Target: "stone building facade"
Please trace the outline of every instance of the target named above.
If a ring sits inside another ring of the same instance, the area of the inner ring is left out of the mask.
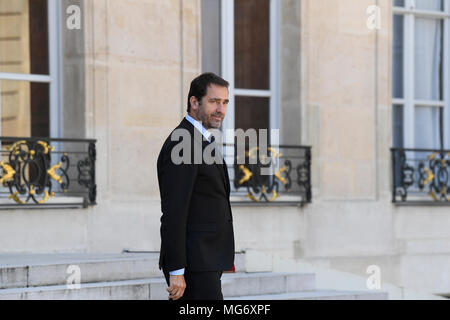
[[[156,171],[156,160],[163,141],[186,113],[186,103],[190,81],[203,71],[215,71],[231,82],[232,107],[223,126],[233,129],[252,125],[280,129],[280,145],[311,146],[311,201],[271,202],[235,201],[233,210],[237,251],[254,250],[271,255],[275,264],[278,258],[309,262],[364,276],[369,265],[379,265],[384,281],[403,287],[435,293],[450,293],[450,208],[424,192],[420,202],[393,202],[393,196],[402,185],[395,178],[391,147],[428,148],[416,144],[423,128],[412,112],[418,105],[433,106],[442,111],[444,147],[448,149],[450,95],[449,58],[450,6],[445,0],[440,8],[424,7],[423,1],[359,0],[163,0],[48,0],[48,43],[49,78],[29,77],[31,66],[22,64],[23,69],[7,69],[17,57],[28,63],[34,47],[27,47],[32,29],[26,26],[19,37],[16,25],[30,23],[28,1],[0,0],[0,67],[2,136],[33,136],[32,111],[29,84],[38,81],[49,84],[47,131],[51,137],[96,139],[96,205],[85,208],[10,208],[0,211],[0,253],[86,252],[159,251],[160,202]],[[413,66],[429,63],[421,60],[421,21],[438,21],[442,36],[429,32],[441,40],[439,77],[441,97],[413,97],[421,75]],[[15,48],[24,55],[7,57],[6,53],[12,50],[10,37],[26,38],[25,46]],[[267,79],[266,86],[259,88],[245,82],[246,77]],[[80,9],[81,28],[67,27],[77,15],[76,7]],[[266,109],[244,111],[246,102],[254,108],[259,103]],[[404,88],[404,97],[394,96],[397,86]],[[406,182],[407,171],[400,171],[400,182]],[[7,94],[15,90],[22,94],[21,99]],[[440,122],[427,122],[426,126],[435,128]],[[15,128],[8,119],[18,116]],[[253,64],[248,69],[241,59]],[[403,143],[394,141],[398,135]]]

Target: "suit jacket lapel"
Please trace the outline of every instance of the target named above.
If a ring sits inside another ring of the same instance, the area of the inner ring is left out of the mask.
[[[218,149],[220,153],[219,155],[219,159],[221,158],[223,162],[223,164],[222,164],[215,162],[215,166],[219,171],[222,180],[224,184],[225,189],[228,195],[229,195],[230,191],[230,186],[228,173],[227,168],[224,157],[222,155],[219,148]],[[185,117],[180,124],[179,126],[188,129],[192,136],[192,141],[193,139],[194,143],[199,143],[194,137],[196,136],[194,132],[195,128]],[[202,134],[200,132],[198,136],[202,138],[201,142],[202,150],[203,153],[204,148],[210,143],[204,139]]]
[[[215,166],[217,167],[220,172],[221,177],[225,187],[227,194],[229,193],[229,183],[227,183],[228,179],[228,175],[226,167],[225,159],[221,156],[223,163],[224,164],[222,164],[215,162]]]
[[[226,171],[226,166],[225,161],[219,148],[213,151],[218,151],[219,153],[216,157],[215,155],[215,160],[219,160],[222,159],[222,164],[215,161],[214,162],[215,167],[219,170],[219,173],[224,184],[225,189],[227,192],[228,194],[229,187],[227,187],[227,183],[228,179],[227,180],[228,174],[224,171]],[[204,141],[203,144],[203,151],[205,147],[209,145],[209,143],[208,141]]]
[[[223,158],[223,169],[225,177],[225,185],[228,196],[230,193],[230,185],[228,171],[226,161],[225,163],[225,158]]]

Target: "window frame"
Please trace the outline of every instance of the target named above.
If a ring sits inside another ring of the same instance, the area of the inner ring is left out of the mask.
[[[224,120],[222,130],[226,133],[231,129],[234,133],[235,127],[235,96],[254,97],[264,97],[270,99],[270,129],[280,129],[279,101],[279,67],[280,29],[279,25],[280,17],[280,5],[278,0],[270,0],[270,44],[269,48],[270,62],[270,90],[244,89],[235,87],[235,73],[234,54],[235,50],[234,43],[234,0],[230,1],[222,0],[220,5],[221,7],[221,67],[222,77],[229,82],[229,98],[230,102],[227,108],[227,115]],[[224,135],[224,142],[228,144],[234,144],[234,139],[233,135]],[[231,155],[233,152],[232,148],[226,152]]]
[[[59,0],[47,0],[48,14],[48,29],[49,63],[49,75],[35,74],[11,73],[0,72],[0,90],[1,88],[1,80],[34,82],[43,83],[48,83],[50,89],[49,96],[50,100],[49,113],[49,127],[50,137],[60,137],[62,132],[62,124],[61,105],[62,101],[61,96],[61,33],[60,29],[61,23],[61,4]],[[1,120],[0,122],[0,136],[2,131]],[[0,99],[0,113],[2,108],[1,103],[1,96]]]
[[[403,148],[415,148],[415,112],[416,106],[436,107],[443,108],[443,130],[444,138],[443,145],[446,149],[450,148],[450,139],[444,139],[450,135],[450,34],[450,5],[449,1],[444,1],[444,11],[433,11],[416,9],[416,0],[405,0],[405,7],[393,6],[393,16],[398,15],[403,16],[403,49],[403,98],[395,98],[392,91],[392,107],[398,105],[403,107]],[[443,32],[443,73],[442,83],[443,91],[443,100],[437,101],[420,100],[415,98],[415,63],[414,59],[415,49],[415,17],[424,18],[440,19],[444,23]]]

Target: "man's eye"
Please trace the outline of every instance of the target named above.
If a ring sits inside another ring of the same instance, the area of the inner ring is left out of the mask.
[[[215,99],[214,100],[210,100],[209,99],[210,103],[220,104],[221,100],[217,100]],[[224,101],[224,105],[228,105],[229,101]]]

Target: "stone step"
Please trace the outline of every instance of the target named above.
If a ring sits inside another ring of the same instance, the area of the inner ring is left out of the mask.
[[[0,289],[0,300],[11,299],[17,300],[22,299],[41,300],[55,299],[53,300],[70,299],[97,299],[101,300],[106,299],[128,299],[139,300],[143,299],[160,300],[168,300],[168,294],[166,290],[167,286],[164,278],[150,278],[144,279],[87,283],[82,283],[79,288],[71,288],[66,285],[53,285],[19,288]],[[278,294],[304,290],[313,290],[314,286],[314,274],[297,274],[283,273],[277,274],[267,273],[253,274],[238,273],[234,274],[224,274],[222,277],[222,284],[224,297],[242,296],[249,295],[257,295]]]
[[[0,255],[0,289],[12,288],[49,286],[54,285],[65,285],[71,275],[74,275],[78,271],[82,283],[102,282],[141,279],[148,278],[161,277],[161,272],[158,268],[158,254],[30,254],[25,256],[13,255]]]
[[[234,274],[224,274],[222,277],[222,290],[224,297],[244,296],[249,295],[272,294],[284,293],[315,290],[315,275],[312,273],[236,273]]]
[[[168,296],[166,283],[158,267],[159,253],[150,253],[94,254],[54,254],[0,255],[0,300],[7,299],[65,299],[100,299],[167,300]],[[225,298],[230,299],[380,299],[386,298],[384,293],[374,292],[357,292],[315,291],[315,275],[311,273],[245,273],[245,254],[236,254],[235,263],[237,273],[225,273],[222,277],[222,289]],[[80,288],[70,288],[68,280],[79,270],[81,283]]]
[[[313,291],[294,292],[277,294],[261,295],[252,295],[236,297],[225,297],[225,300],[387,300],[389,295],[385,292],[355,291],[346,291],[324,290],[317,290]]]
[[[117,281],[81,284],[79,288],[70,288],[66,285],[46,286],[23,288],[0,289],[0,300],[146,300],[151,299],[152,281],[155,279],[143,279],[139,280]]]
[[[246,295],[261,294],[284,293],[306,290],[314,290],[315,282],[315,278],[314,274],[284,273],[227,273],[222,275],[222,292],[225,297],[242,296]],[[152,289],[150,290],[152,299],[161,300],[166,300],[168,295],[166,282],[163,278],[158,281],[155,278],[151,284]]]
[[[49,286],[65,285],[69,277],[79,270],[81,282],[86,283],[117,281],[154,278],[160,278],[162,273],[158,266],[159,257],[159,253],[124,253],[122,254],[32,254],[22,255],[14,254],[0,255],[0,289]],[[243,254],[236,254],[235,263],[237,272],[242,271],[245,263]]]
[[[71,289],[66,286],[52,286],[6,289],[0,290],[0,300],[167,300],[166,286],[162,279],[143,279],[137,280],[81,284],[79,289]],[[317,290],[313,291],[291,292],[285,293],[252,295],[242,296],[228,296],[224,294],[225,300],[384,300],[388,299],[387,293],[381,292],[370,292],[352,291]]]

